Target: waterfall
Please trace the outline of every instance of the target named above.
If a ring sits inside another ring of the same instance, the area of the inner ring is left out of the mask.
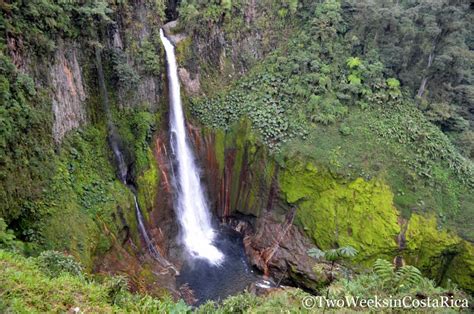
[[[109,108],[109,101],[108,96],[101,59],[101,54],[100,50],[97,46],[95,50],[96,64],[98,73],[99,87],[103,105],[107,120],[109,143],[113,153],[118,172],[117,175],[120,180],[133,194],[135,211],[138,223],[138,228],[141,235],[151,256],[165,267],[173,269],[178,275],[178,272],[170,262],[163,258],[161,254],[157,251],[150,238],[146,229],[142,213],[137,200],[137,195],[135,188],[127,183],[128,168],[124,157],[119,145],[118,134],[113,123]]]
[[[186,137],[186,133],[184,116],[180,94],[180,88],[177,70],[177,64],[174,51],[174,47],[171,43],[165,36],[162,29],[160,29],[160,36],[166,52],[168,71],[169,99],[170,103],[170,131],[171,145],[177,164],[176,184],[177,188],[176,210],[181,227],[183,240],[186,249],[193,257],[198,258],[206,259],[212,264],[218,265],[223,262],[224,256],[213,244],[215,233],[212,227],[210,215],[207,202],[204,195],[200,180],[199,172],[195,162],[195,158]]]

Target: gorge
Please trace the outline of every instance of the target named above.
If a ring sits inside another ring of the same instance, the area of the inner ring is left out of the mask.
[[[340,300],[348,296],[432,299],[448,296],[458,300],[471,299],[474,285],[474,195],[472,83],[472,5],[467,2],[332,0],[224,1],[102,0],[77,3],[36,0],[1,2],[0,93],[0,312],[79,312],[238,313],[311,312],[302,301],[318,295]],[[347,310],[365,311],[358,305]]]

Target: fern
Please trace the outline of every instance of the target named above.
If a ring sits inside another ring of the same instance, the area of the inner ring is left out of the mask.
[[[351,69],[359,67],[362,63],[360,59],[361,58],[355,57],[349,57],[346,62],[347,66]]]
[[[415,267],[410,265],[406,265],[398,269],[394,276],[399,288],[406,286],[407,287],[412,287],[416,286],[422,282],[423,278],[423,277],[419,269]]]
[[[401,290],[414,287],[420,285],[424,279],[419,269],[413,266],[409,265],[404,266],[400,268],[395,271],[391,263],[385,260],[379,259],[374,263],[373,269],[378,278],[380,279],[382,287],[388,288],[398,292]]]
[[[377,276],[383,281],[387,281],[391,280],[394,275],[393,268],[392,264],[389,262],[385,260],[381,259],[377,259],[375,263],[374,264],[373,269]]]
[[[324,256],[326,260],[331,261],[335,261],[340,257],[338,249],[332,249],[325,251],[325,252]]]

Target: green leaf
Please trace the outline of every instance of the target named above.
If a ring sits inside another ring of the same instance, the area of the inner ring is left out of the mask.
[[[399,87],[400,85],[400,81],[395,78],[390,78],[388,79],[387,80],[387,84],[390,89],[395,89]]]
[[[338,249],[339,252],[338,252],[341,257],[353,257],[357,255],[358,253],[358,251],[354,248],[351,246],[346,246]]]
[[[377,259],[373,267],[374,271],[378,277],[379,277],[384,281],[391,279],[394,273],[393,272],[393,267],[391,263],[385,260],[381,259]]]
[[[347,66],[351,69],[359,67],[362,63],[360,59],[361,58],[355,57],[349,57],[346,62]]]
[[[325,255],[325,253],[321,250],[317,248],[312,248],[307,251],[308,255],[314,258],[319,259],[324,257]]]

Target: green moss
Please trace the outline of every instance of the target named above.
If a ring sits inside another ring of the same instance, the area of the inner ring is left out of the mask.
[[[474,284],[474,249],[471,243],[463,240],[454,233],[438,228],[437,221],[434,216],[424,216],[417,214],[413,214],[409,221],[406,232],[406,250],[405,255],[408,263],[416,265],[431,277],[437,279],[438,282],[444,282],[449,278],[451,279],[464,289],[472,291]]]
[[[176,50],[177,60],[178,64],[182,65],[187,63],[188,59],[192,57],[192,41],[191,37],[186,37],[186,38],[180,41],[176,46]]]
[[[226,134],[226,138],[225,143],[227,152],[234,155],[234,161],[232,171],[231,196],[231,203],[233,208],[237,208],[237,205],[240,199],[239,196],[240,176],[242,171],[243,163],[245,155],[245,151],[247,143],[247,138],[251,132],[249,132],[249,125],[247,121],[243,120],[235,124]]]
[[[149,168],[139,175],[137,179],[138,195],[138,199],[143,215],[147,216],[148,212],[153,209],[157,193],[157,190],[160,178],[160,174],[155,160],[151,149],[148,149],[148,162]]]
[[[461,253],[454,258],[449,268],[446,273],[446,278],[450,278],[462,288],[471,293],[474,293],[474,248],[473,244],[466,241],[462,241],[461,248],[460,247]]]
[[[312,163],[304,163],[300,161],[289,161],[286,168],[282,172],[279,179],[281,190],[289,203],[297,207],[297,221],[320,248],[325,249],[339,246],[350,245],[356,248],[359,252],[357,259],[362,262],[370,262],[374,259],[383,256],[393,257],[397,249],[396,237],[401,230],[397,222],[398,213],[393,204],[393,196],[388,186],[378,180],[365,181],[361,178],[348,182],[334,178],[326,169],[317,167]]]
[[[434,216],[430,216],[426,217],[418,214],[412,214],[409,221],[406,232],[407,250],[414,253],[415,255],[411,257],[414,258],[417,265],[428,265],[431,258],[435,256],[439,256],[447,247],[455,246],[460,243],[460,239],[455,235],[443,230],[438,230],[436,219]]]
[[[134,162],[134,167],[135,173],[139,174],[149,167],[149,158],[148,151],[154,131],[161,122],[161,113],[157,112],[153,114],[149,112],[147,107],[145,106],[139,108],[127,108],[114,113],[115,125],[117,126],[120,138],[123,142],[123,149],[129,153]]]
[[[30,204],[40,198],[42,190],[50,179],[53,172],[55,159],[52,132],[53,116],[47,90],[35,85],[33,78],[18,70],[0,43],[0,162],[0,215],[9,225],[13,220],[29,229],[30,223],[35,221],[40,213],[31,210]]]
[[[38,222],[38,229],[41,230],[40,237],[44,248],[70,252],[78,258],[88,268],[92,267],[94,257],[102,254],[108,250],[111,244],[111,233],[116,236],[123,226],[118,213],[118,208],[130,227],[134,231],[135,219],[133,213],[133,201],[131,192],[116,179],[115,171],[110,162],[110,152],[107,145],[105,127],[98,128],[90,127],[79,133],[72,134],[65,140],[59,158],[56,171],[50,184],[44,193],[43,201],[33,205],[40,211],[48,211],[47,215]]]
[[[268,195],[263,195],[259,192],[263,189],[261,181],[264,177],[260,177],[263,171],[259,169],[260,164],[265,157],[265,153],[258,152],[255,135],[252,131],[250,122],[246,119],[242,119],[231,128],[225,135],[225,146],[226,152],[234,157],[234,161],[232,170],[231,195],[231,208],[247,214],[258,216]]]
[[[219,172],[222,173],[224,169],[225,163],[225,141],[226,139],[225,134],[223,130],[215,130],[215,153],[219,168]]]

